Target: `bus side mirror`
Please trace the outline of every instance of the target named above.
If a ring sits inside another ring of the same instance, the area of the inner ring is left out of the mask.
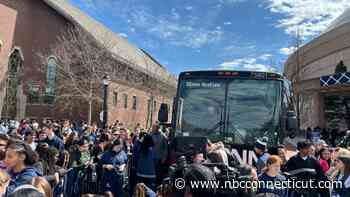
[[[176,98],[176,109],[177,107],[176,116],[176,130],[181,130],[182,126],[182,120],[183,104],[183,99],[181,98]]]
[[[168,115],[169,113],[168,104],[164,103],[161,103],[160,108],[158,114],[158,120],[160,123],[164,123],[168,122]]]
[[[287,111],[287,130],[290,131],[295,130],[293,131],[297,130],[297,119],[296,115],[294,111]]]

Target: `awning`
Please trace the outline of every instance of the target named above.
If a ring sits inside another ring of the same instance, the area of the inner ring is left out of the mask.
[[[324,76],[320,77],[320,81],[321,87],[325,87],[337,85],[350,85],[350,72],[345,72],[347,73],[340,73],[333,75],[328,76]]]

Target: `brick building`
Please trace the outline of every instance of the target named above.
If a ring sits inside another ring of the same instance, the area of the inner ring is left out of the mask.
[[[49,88],[55,81],[55,53],[47,61],[47,68],[45,72],[39,70],[39,60],[36,53],[42,51],[48,50],[51,46],[56,44],[57,37],[70,26],[79,26],[98,42],[102,39],[102,35],[107,37],[116,46],[109,51],[117,58],[114,64],[123,66],[139,76],[144,76],[158,84],[163,84],[158,88],[151,91],[141,86],[134,86],[133,82],[122,78],[117,81],[112,80],[108,91],[109,123],[118,120],[130,126],[140,122],[145,128],[157,119],[157,112],[161,103],[167,103],[172,107],[172,99],[175,94],[177,80],[169,72],[145,51],[136,47],[120,36],[114,33],[64,0],[0,0],[0,110],[2,117],[21,119],[25,117],[39,119],[43,118],[62,119],[66,118],[87,120],[87,110],[85,105],[78,105],[68,110],[61,110],[60,104],[56,100],[53,94],[48,94],[53,90]],[[98,120],[98,115],[101,109],[100,105],[96,105],[93,111],[93,120]]]
[[[330,26],[318,37],[307,43],[301,47],[289,57],[284,66],[284,72],[288,79],[292,81],[295,93],[299,92],[301,96],[301,111],[300,116],[302,128],[321,126],[321,128],[333,128],[343,130],[350,129],[350,63],[350,10],[346,10],[343,14],[330,24]],[[336,73],[336,67],[342,64],[347,67],[347,71],[340,72]]]

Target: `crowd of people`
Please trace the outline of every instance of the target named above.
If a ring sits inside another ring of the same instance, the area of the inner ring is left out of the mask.
[[[23,120],[19,122],[13,121],[4,121],[0,123],[0,196],[22,196],[19,194],[26,194],[23,196],[45,196],[49,197],[58,196],[83,196],[92,194],[106,196],[134,196],[136,186],[143,188],[151,196],[155,196],[156,186],[161,182],[161,178],[168,155],[168,143],[166,135],[161,131],[158,124],[154,125],[147,131],[138,124],[135,128],[129,129],[125,127],[118,121],[105,129],[98,128],[97,124],[88,125],[84,122],[73,123],[68,120],[60,121],[45,120],[40,123],[35,120]],[[35,192],[30,195],[29,190]]]
[[[305,137],[297,137],[296,132],[291,132],[289,135],[279,147],[276,155],[271,155],[267,153],[265,143],[258,141],[255,147],[258,157],[258,163],[262,163],[261,167],[257,166],[257,171],[260,172],[257,179],[263,181],[281,182],[289,178],[293,177],[297,180],[306,182],[313,179],[315,184],[321,182],[329,182],[329,186],[320,187],[320,185],[304,185],[303,188],[287,188],[282,189],[270,188],[259,188],[257,193],[270,193],[274,194],[278,197],[299,197],[303,196],[312,197],[346,197],[350,196],[350,146],[343,146],[342,140],[348,141],[347,136],[341,138],[336,146],[329,145],[326,141],[325,136],[319,135],[311,135],[312,130],[308,128]],[[335,180],[342,184],[337,186]],[[316,127],[316,133],[320,129]]]
[[[171,185],[164,184],[164,180],[169,176],[169,169],[175,165],[181,165],[170,150],[169,130],[156,123],[148,130],[144,129],[138,124],[135,128],[129,129],[118,121],[107,128],[101,129],[95,124],[89,125],[84,122],[73,123],[68,120],[59,121],[45,120],[39,123],[35,120],[23,120],[19,122],[13,121],[4,121],[0,123],[0,196],[45,196],[49,197],[68,196],[134,196],[138,197],[173,196],[200,197],[207,196],[214,196],[214,192],[209,189],[198,189],[187,187],[179,192],[175,192]],[[241,175],[248,175],[248,180],[270,181],[275,182],[284,181],[292,177],[302,180],[313,180],[320,181],[334,180],[343,182],[343,188],[323,188],[299,190],[294,188],[280,188],[260,187],[255,190],[238,195],[264,196],[268,194],[278,197],[329,197],[350,197],[350,146],[343,146],[347,139],[347,134],[339,143],[342,147],[332,146],[321,137],[317,139],[311,137],[307,132],[305,137],[296,137],[295,132],[291,132],[279,146],[275,155],[268,154],[267,143],[262,138],[256,141],[254,149],[257,159],[253,166],[241,164],[222,142],[212,143],[208,141],[205,151],[194,151],[191,156],[191,163],[187,167],[190,173],[180,175],[187,181],[194,180],[208,180],[215,179],[216,172],[206,167],[208,163],[220,163],[238,170]]]

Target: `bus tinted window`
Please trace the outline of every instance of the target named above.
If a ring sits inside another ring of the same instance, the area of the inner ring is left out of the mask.
[[[257,137],[267,136],[271,144],[274,143],[274,138],[275,132],[278,126],[278,118],[280,114],[281,98],[281,81],[263,80],[264,81],[253,80],[242,80],[238,79],[236,80],[232,80],[228,85],[228,102],[227,106],[228,116],[228,136],[233,136],[233,143],[243,144],[244,143],[254,143]]]
[[[258,80],[230,78],[230,79],[207,78],[205,79],[188,79],[180,81],[179,97],[183,99],[182,120],[182,126],[181,130],[185,136],[205,136],[212,140],[224,140],[230,143],[240,144],[253,143],[258,137],[267,136],[270,143],[277,144],[277,136],[275,136],[279,126],[279,121],[281,106],[282,86],[282,82],[278,80]]]

